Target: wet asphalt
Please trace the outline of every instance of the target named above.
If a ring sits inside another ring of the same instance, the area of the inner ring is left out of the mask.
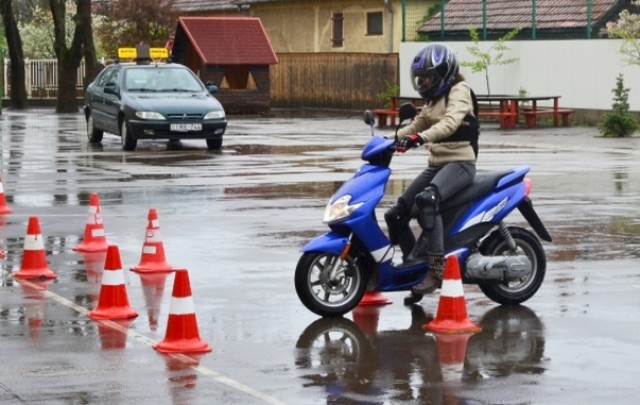
[[[384,293],[388,306],[361,306],[341,319],[321,319],[304,308],[294,292],[293,273],[303,243],[326,230],[320,219],[331,193],[360,166],[359,154],[370,133],[358,114],[274,114],[268,117],[231,116],[222,151],[209,152],[203,140],[167,142],[140,141],[136,152],[122,152],[118,136],[106,135],[101,145],[88,145],[82,114],[57,115],[47,108],[17,112],[4,109],[0,118],[0,174],[10,214],[0,215],[0,249],[4,254],[0,287],[0,404],[570,404],[635,403],[638,395],[640,320],[640,138],[610,139],[599,137],[597,129],[577,127],[500,130],[493,123],[483,126],[478,170],[501,170],[520,165],[531,165],[532,201],[555,241],[543,244],[549,261],[545,282],[535,297],[518,307],[502,307],[489,300],[474,286],[463,286],[469,319],[483,328],[480,333],[452,337],[432,334],[422,328],[437,314],[438,294],[424,298],[418,306],[404,307],[402,293]],[[199,339],[213,351],[191,356],[162,354],[152,347],[167,338],[174,273],[139,274],[129,270],[141,261],[149,210],[155,208],[166,259],[174,267],[188,270]],[[88,316],[100,299],[106,254],[74,251],[83,238],[92,192],[99,195],[106,241],[119,249],[128,304],[139,316],[125,321],[95,321]],[[28,220],[35,216],[39,222],[47,265],[57,278],[49,280],[19,280],[14,277],[24,258]],[[392,179],[381,212],[392,203],[425,163],[424,152],[414,151],[394,158]],[[525,224],[514,214],[512,224]]]

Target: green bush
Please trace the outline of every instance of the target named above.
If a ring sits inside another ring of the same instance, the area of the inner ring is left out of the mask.
[[[606,137],[626,137],[631,135],[639,128],[638,124],[629,113],[629,102],[628,104],[629,89],[624,87],[623,75],[619,73],[616,86],[612,91],[614,94],[614,101],[612,107],[612,111],[604,115],[598,126],[601,134]]]

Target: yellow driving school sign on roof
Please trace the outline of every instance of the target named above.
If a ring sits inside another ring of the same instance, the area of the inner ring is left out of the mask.
[[[137,53],[136,48],[119,48],[118,51],[118,57],[121,59],[133,59],[137,58]]]
[[[127,60],[148,59],[156,60],[161,59],[166,59],[169,57],[167,48],[152,48],[144,47],[147,49],[141,49],[139,53],[138,48],[130,47],[124,48],[118,48],[118,58]]]

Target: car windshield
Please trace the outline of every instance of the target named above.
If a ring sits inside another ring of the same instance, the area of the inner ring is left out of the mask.
[[[187,70],[183,68],[167,68],[169,67],[155,68],[142,67],[140,68],[130,68],[125,71],[125,90],[133,92],[199,92],[203,90],[202,86],[194,76]]]

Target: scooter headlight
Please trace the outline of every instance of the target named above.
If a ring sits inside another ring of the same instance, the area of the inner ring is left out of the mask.
[[[348,217],[358,208],[363,204],[362,202],[350,205],[351,195],[345,195],[332,202],[328,203],[325,209],[323,221],[326,223],[330,223],[338,221],[344,219]]]

